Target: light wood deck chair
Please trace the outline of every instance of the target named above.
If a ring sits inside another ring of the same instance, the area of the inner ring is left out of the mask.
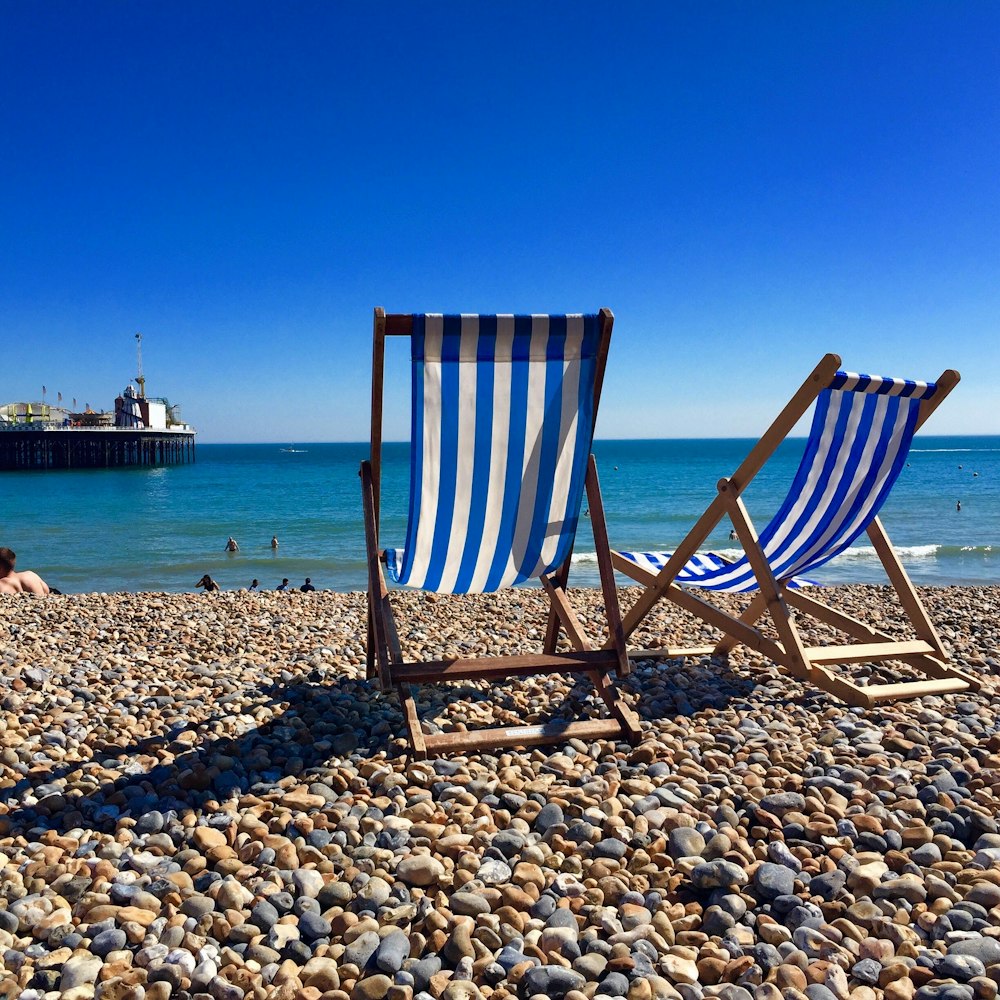
[[[717,645],[697,648],[632,652],[632,656],[724,655],[741,643],[764,654],[796,675],[856,706],[872,707],[876,702],[979,688],[977,679],[948,665],[948,656],[877,515],[905,463],[913,435],[959,381],[959,373],[948,369],[935,384],[841,372],[839,356],[826,355],[731,477],[717,483],[718,494],[674,553],[613,553],[614,567],[646,586],[623,622],[628,637],[660,598],[667,598],[724,633]],[[900,642],[804,592],[799,577],[842,552],[866,531],[916,636]],[[815,413],[801,463],[780,509],[758,536],[741,495],[781,442],[815,401]],[[861,686],[829,668],[830,664],[902,661],[926,673],[927,680]],[[707,561],[696,552],[725,515],[729,517],[746,554],[732,563]],[[810,615],[856,641],[841,645],[805,646],[796,626],[793,610]],[[691,592],[691,586],[714,592],[757,592],[743,614],[737,618]],[[777,633],[777,642],[754,625],[768,613]]]
[[[611,673],[629,672],[597,473],[590,451],[613,320],[612,314],[556,316],[390,315],[375,309],[371,457],[361,467],[368,567],[368,677],[377,676],[383,692],[398,691],[413,754],[420,759],[436,752],[544,744],[575,737],[638,740],[638,721],[618,693]],[[396,583],[444,594],[493,592],[537,577],[548,594],[550,607],[543,651],[538,655],[502,656],[405,663],[390,602],[386,574]],[[410,685],[559,672],[588,675],[606,705],[611,718],[436,734],[423,733]],[[411,483],[405,548],[382,550],[379,532],[384,355],[386,337],[409,338],[412,368]],[[590,640],[567,599],[566,586],[584,491],[588,499],[608,629],[606,649]],[[564,628],[574,651],[557,653],[555,643]]]

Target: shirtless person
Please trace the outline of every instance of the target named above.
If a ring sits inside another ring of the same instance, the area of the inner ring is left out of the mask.
[[[50,588],[36,573],[29,571],[15,572],[16,554],[7,547],[0,547],[0,593],[30,593],[44,596],[50,594]]]

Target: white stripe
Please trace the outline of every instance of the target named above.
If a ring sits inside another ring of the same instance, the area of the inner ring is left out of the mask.
[[[463,314],[459,354],[458,387],[458,427],[455,499],[444,569],[437,590],[442,593],[453,592],[462,561],[469,525],[475,450],[477,379],[478,368],[476,364],[479,335],[479,316]]]
[[[424,399],[423,416],[424,423],[421,494],[421,505],[414,552],[407,584],[416,587],[422,586],[427,574],[432,550],[439,488],[441,444],[442,384],[441,360],[443,333],[443,317],[439,315],[428,316],[425,321]],[[411,442],[411,448],[417,446],[417,442]],[[428,363],[428,357],[437,359]]]
[[[522,466],[522,486],[511,548],[500,586],[511,586],[519,574],[518,565],[523,558],[530,534],[538,483],[538,467],[540,458],[542,431],[544,425],[546,364],[529,364],[528,375],[525,449]],[[530,344],[531,356],[545,358],[549,333],[548,316],[534,316]]]
[[[470,592],[481,592],[486,585],[497,546],[504,498],[510,426],[511,361],[514,335],[514,318],[506,315],[497,317],[496,363],[494,367],[494,375],[491,454],[485,517],[480,548],[469,588]]]

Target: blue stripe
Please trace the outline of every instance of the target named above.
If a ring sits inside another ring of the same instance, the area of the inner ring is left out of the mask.
[[[468,528],[460,566],[454,589],[456,593],[468,593],[483,542],[483,530],[486,518],[492,449],[492,437],[494,425],[494,383],[497,325],[496,316],[484,316],[480,318],[476,379],[476,418],[472,484]]]
[[[497,590],[506,568],[520,501],[526,431],[528,379],[530,367],[528,363],[532,328],[531,316],[517,316],[514,321],[513,360],[511,364],[510,412],[510,427],[503,504],[498,535],[498,545],[494,554],[484,591]]]
[[[416,546],[417,527],[419,523],[423,466],[424,422],[424,367],[423,362],[426,331],[425,316],[416,314],[413,318],[413,329],[411,337],[411,435],[410,458],[410,489],[408,509],[408,524],[402,565],[397,582],[404,584],[409,578]],[[391,576],[394,563],[389,563]]]
[[[459,419],[459,360],[461,325],[461,317],[449,316],[444,319],[441,372],[442,388],[440,463],[438,474],[438,497],[431,553],[426,575],[421,585],[426,589],[434,591],[438,587],[445,568],[455,504],[459,451],[458,447]]]
[[[544,411],[541,429],[541,439],[535,446],[539,451],[538,465],[539,481],[536,485],[530,528],[523,552],[514,556],[519,568],[519,581],[531,578],[539,561],[550,525],[552,495],[551,484],[558,460],[563,388],[563,362],[566,340],[566,319],[561,317],[551,317],[546,352],[544,396]]]

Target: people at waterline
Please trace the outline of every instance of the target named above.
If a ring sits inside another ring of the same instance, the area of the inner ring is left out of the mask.
[[[235,539],[230,535],[225,546],[225,551],[230,552],[239,552],[239,546]]]
[[[253,592],[258,591],[259,587],[259,583],[258,579],[254,578],[248,588],[248,592]]]
[[[276,536],[272,536],[270,545],[272,550],[278,549],[279,545],[278,540]]]
[[[959,499],[956,503],[956,512],[960,512],[962,508],[961,502]]]
[[[276,591],[286,591],[288,587],[289,582],[289,578],[283,578],[281,584],[276,587]]]
[[[221,591],[219,585],[211,578],[209,574],[205,574],[195,585],[195,587],[202,587],[206,593]]]
[[[737,534],[735,529],[731,529],[729,533],[729,541],[737,540]]]
[[[307,577],[303,585],[299,588],[301,592],[312,592],[316,589],[311,582],[311,578]]]
[[[15,571],[16,555],[10,548],[0,547],[0,594],[7,593],[28,593],[44,596],[50,594],[50,588],[39,575],[31,571]]]

